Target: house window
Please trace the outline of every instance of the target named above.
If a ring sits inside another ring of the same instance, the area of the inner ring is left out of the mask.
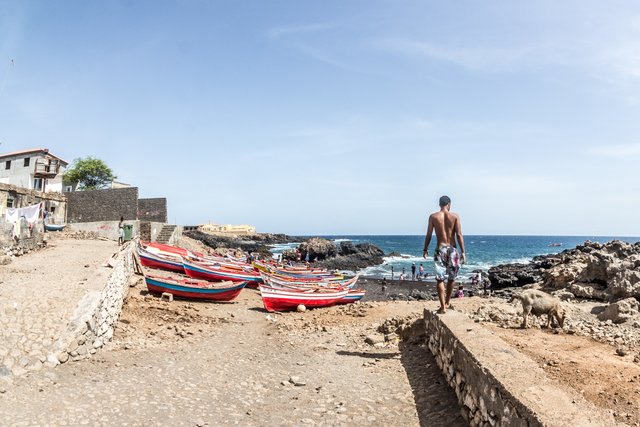
[[[43,179],[41,178],[35,178],[33,184],[33,189],[36,190],[42,191],[43,185]]]
[[[24,167],[29,167],[30,165],[30,158],[24,158]]]
[[[8,170],[11,168],[11,161],[9,160],[5,162],[5,169]]]
[[[7,201],[7,208],[13,208],[14,206],[14,199],[8,198]]]

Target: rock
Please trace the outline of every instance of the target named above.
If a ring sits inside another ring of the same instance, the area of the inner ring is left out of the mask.
[[[2,377],[6,377],[10,375],[11,375],[11,371],[6,366],[2,365],[0,365],[0,378]]]
[[[12,262],[12,258],[9,256],[0,256],[0,265],[7,265],[11,263]]]
[[[295,386],[299,387],[302,386],[306,386],[307,382],[299,378],[298,376],[292,376],[289,378],[289,382]]]
[[[314,237],[303,243],[297,248],[302,260],[307,258],[311,261],[317,260],[321,261],[326,259],[335,257],[337,254],[337,249],[334,243],[324,238]]]
[[[617,355],[622,357],[626,355],[627,353],[627,352],[623,347],[622,349],[621,347],[616,349],[616,353]]]
[[[602,321],[610,320],[616,324],[624,323],[625,322],[640,314],[640,305],[635,298],[626,298],[628,299],[621,300],[611,304],[605,308],[605,310],[598,314],[598,319]]]
[[[296,309],[299,312],[305,312],[306,310],[306,306],[303,304],[299,304]]]
[[[365,338],[365,342],[370,345],[381,344],[379,343],[384,343],[384,336],[376,334],[377,335],[370,335]]]
[[[395,333],[389,333],[384,336],[384,340],[387,341],[395,341],[400,339],[399,335]]]
[[[66,363],[69,359],[69,354],[65,351],[61,351],[57,356],[58,361],[61,363]]]

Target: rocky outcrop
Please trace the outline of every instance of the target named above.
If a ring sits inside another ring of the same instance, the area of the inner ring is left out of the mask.
[[[336,256],[338,252],[336,246],[333,242],[323,238],[315,237],[299,245],[298,252],[303,260],[307,259],[310,261],[322,261],[328,258],[332,258]]]
[[[283,259],[293,261],[307,259],[315,266],[332,270],[347,270],[354,271],[371,266],[381,264],[383,260],[384,253],[381,249],[374,245],[369,243],[362,243],[355,245],[350,241],[341,242],[337,245],[332,241],[322,238],[315,237],[309,239],[301,244],[297,249],[288,250],[283,253]]]
[[[489,278],[493,287],[499,289],[506,287],[518,287],[530,284],[538,284],[545,288],[568,291],[577,297],[613,301],[632,297],[640,299],[640,243],[632,244],[620,241],[612,241],[605,244],[587,241],[573,249],[557,254],[537,257],[529,264],[512,264],[496,266],[489,270]]]
[[[233,235],[228,236],[216,234],[217,235],[202,232],[197,230],[189,231],[182,233],[187,237],[201,241],[214,250],[217,254],[224,255],[230,252],[239,251],[247,253],[256,253],[265,258],[270,258],[272,255],[268,245],[283,243],[290,243],[296,241],[302,241],[297,237],[291,237],[284,234],[267,234],[269,233],[237,236]]]

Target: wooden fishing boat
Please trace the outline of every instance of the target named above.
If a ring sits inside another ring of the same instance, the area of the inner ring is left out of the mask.
[[[145,275],[145,281],[149,292],[157,294],[160,293],[169,293],[177,297],[215,301],[230,301],[236,298],[246,285],[246,282],[220,282],[214,283],[202,280],[184,279],[180,279],[169,277],[163,277],[151,275]]]
[[[153,242],[145,242],[141,241],[140,244],[148,251],[154,253],[167,254],[171,255],[175,255],[183,257],[190,256],[204,257],[203,253],[191,251],[187,249],[175,246]]]
[[[250,283],[262,282],[262,279],[259,274],[254,271],[249,271],[227,268],[220,266],[200,263],[189,259],[183,259],[182,263],[183,269],[189,277],[213,281],[219,281],[228,280],[237,282],[242,281],[246,281]]]
[[[143,266],[153,268],[182,273],[184,273],[183,260],[179,255],[174,255],[155,253],[150,252],[142,247],[141,245],[138,245],[137,250],[140,261]]]
[[[310,280],[306,279],[302,280],[289,277],[286,277],[260,272],[263,282],[273,287],[279,287],[294,288],[298,287],[309,288],[317,287],[330,288],[353,288],[360,276],[356,276],[349,278],[331,278]]]
[[[62,231],[66,226],[66,224],[56,225],[58,224],[49,224],[45,222],[44,225],[45,230],[48,231]]]
[[[348,290],[320,289],[304,290],[286,290],[260,285],[259,288],[265,309],[270,312],[279,311],[295,310],[299,305],[303,305],[307,308],[329,307],[335,305],[344,297],[348,294]]]
[[[339,304],[337,305],[353,303],[360,300],[364,297],[365,293],[365,290],[355,289],[349,289],[348,293],[335,304]]]

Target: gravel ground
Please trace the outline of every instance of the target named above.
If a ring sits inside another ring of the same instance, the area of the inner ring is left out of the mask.
[[[162,302],[137,284],[127,301],[114,340],[93,358],[24,376],[12,383],[0,384],[0,425],[219,425],[274,426],[289,425],[464,426],[455,396],[445,383],[430,353],[423,346],[391,338],[386,342],[378,329],[386,319],[418,318],[423,306],[416,302],[368,303],[308,311],[304,313],[269,314],[264,311],[257,291],[245,290],[236,303],[220,304],[180,301]],[[372,345],[364,342],[370,336],[377,339]]]

